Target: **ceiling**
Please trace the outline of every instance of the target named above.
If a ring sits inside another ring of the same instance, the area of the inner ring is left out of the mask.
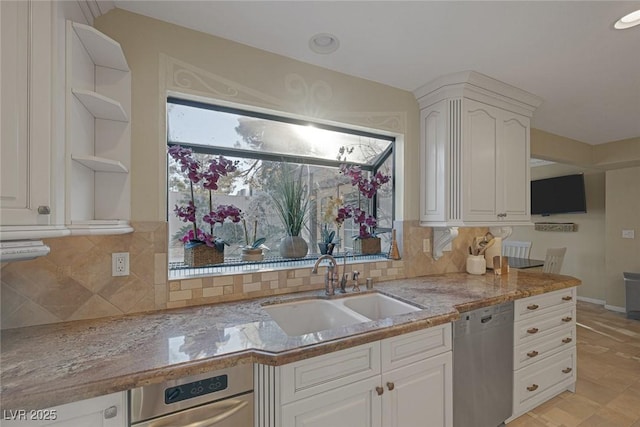
[[[613,23],[623,15],[640,8],[640,1],[509,1],[505,2],[407,1],[166,1],[114,0],[116,7],[208,33],[319,66],[411,91],[441,75],[467,70],[477,71],[540,96],[544,101],[534,115],[532,122],[533,127],[590,144],[598,144],[640,136],[640,26],[625,30],[613,30]],[[309,38],[317,33],[332,33],[340,39],[340,49],[327,55],[313,53],[308,46]]]

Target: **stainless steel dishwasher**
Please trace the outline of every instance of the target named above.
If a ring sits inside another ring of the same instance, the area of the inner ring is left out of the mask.
[[[462,314],[460,319],[453,323],[453,427],[497,427],[512,415],[513,365],[513,302],[475,310]]]
[[[253,427],[254,420],[253,367],[249,365],[239,365],[226,369],[137,388],[130,392],[131,427]]]

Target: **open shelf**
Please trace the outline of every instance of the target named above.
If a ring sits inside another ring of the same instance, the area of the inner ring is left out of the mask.
[[[76,161],[89,168],[97,172],[127,173],[128,173],[128,169],[119,161],[93,156],[72,155],[72,160]]]
[[[95,118],[111,120],[123,122],[128,122],[128,116],[121,104],[117,101],[95,92],[85,90],[73,89],[72,92],[75,96],[87,109]]]
[[[66,60],[66,113],[67,117],[66,138],[67,169],[66,174],[65,223],[72,235],[101,235],[129,233],[133,231],[129,223],[131,202],[129,169],[131,161],[130,113],[131,109],[131,74],[120,44],[90,26],[67,21],[66,38],[67,51]]]
[[[128,65],[119,43],[103,34],[92,27],[82,24],[74,22],[72,25],[75,32],[78,36],[83,45],[95,64],[99,66],[117,69],[123,71],[129,71]]]

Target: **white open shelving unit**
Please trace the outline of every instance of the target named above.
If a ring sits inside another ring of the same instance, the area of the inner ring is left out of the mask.
[[[128,65],[120,44],[90,26],[68,21],[66,32],[66,88],[66,155],[67,159],[66,176],[66,224],[73,234],[120,234],[132,232],[130,224],[130,173],[131,141],[129,120],[131,107],[131,77]]]

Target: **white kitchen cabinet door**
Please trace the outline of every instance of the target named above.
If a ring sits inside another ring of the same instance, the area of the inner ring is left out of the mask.
[[[498,157],[500,110],[487,104],[465,99],[463,103],[463,138],[464,142],[463,167],[464,184],[463,191],[463,217],[466,222],[491,223],[498,221],[498,200],[497,193],[499,174],[499,162]]]
[[[529,118],[503,110],[500,116],[500,139],[498,149],[498,168],[499,174],[497,192],[497,204],[501,220],[508,223],[521,222],[526,223],[530,222],[530,122]]]
[[[127,392],[120,392],[41,410],[4,410],[1,425],[5,427],[123,427],[128,427],[127,412]]]
[[[1,1],[0,5],[1,33],[1,79],[0,96],[1,102],[0,185],[0,215],[3,226],[45,226],[50,224],[51,200],[51,167],[50,163],[52,136],[52,7],[51,2],[31,1]]]
[[[448,427],[452,426],[453,411],[451,395],[452,385],[452,353],[449,352],[394,370],[382,375],[382,385],[384,389],[382,409],[383,427],[400,427],[429,426]]]
[[[463,161],[465,178],[464,195],[464,221],[490,224],[526,222],[530,222],[530,165],[529,118],[476,101],[464,99],[464,156]]]
[[[381,416],[381,409],[382,401],[376,390],[379,385],[379,375],[355,383],[287,404],[282,406],[281,415],[281,427],[382,427]]]

